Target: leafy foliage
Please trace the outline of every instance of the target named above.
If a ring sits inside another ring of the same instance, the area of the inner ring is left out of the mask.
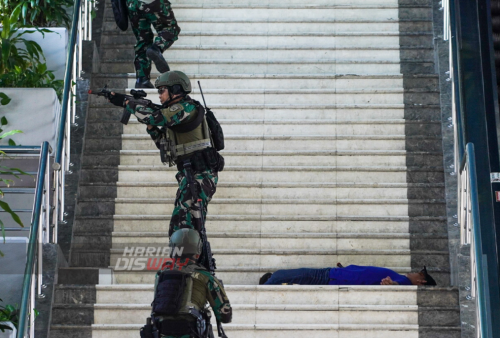
[[[33,27],[32,29],[20,31],[19,17],[22,9],[17,6],[10,16],[3,16],[2,23],[3,28],[0,34],[0,87],[53,88],[56,92],[60,99],[62,95],[63,85],[63,80],[56,80],[53,72],[47,69],[43,52],[39,44],[23,37],[27,34],[31,34],[37,31],[43,34],[52,33],[50,30]],[[24,45],[24,49],[17,46]]]
[[[13,306],[14,305],[9,305],[1,306],[0,304],[0,322],[11,322],[16,329],[18,329],[19,319],[19,310],[18,308]],[[2,324],[0,324],[0,330],[5,333],[5,330],[13,330],[10,326]],[[1,302],[3,300],[1,299],[0,299]]]
[[[68,14],[67,9],[72,7],[74,1],[70,0],[0,0],[0,17],[7,16],[15,10],[19,9],[23,25],[28,25],[40,27],[56,27],[64,26],[70,28],[71,20]]]
[[[10,179],[3,178],[4,175],[10,175],[20,179],[20,175],[30,175],[18,168],[11,168],[6,166],[0,165],[0,182],[8,188],[14,181]],[[19,216],[10,208],[9,204],[3,201],[0,201],[0,208],[10,215],[15,222],[23,228],[24,226]],[[23,132],[19,130],[11,130],[7,132],[3,132],[3,129],[0,129],[0,139],[5,139],[3,138],[16,134]],[[3,106],[3,102],[10,102],[10,98],[4,93],[0,93],[0,97],[2,97],[2,101],[0,102]],[[0,230],[5,243],[5,229],[4,224],[2,220],[0,220]],[[0,118],[0,125],[3,127],[8,124],[7,118],[4,116]],[[9,145],[16,145],[12,139],[9,139]],[[4,197],[4,193],[0,186],[0,197]],[[6,156],[5,152],[0,151],[0,155],[2,158]],[[0,256],[4,256],[3,252],[0,251]],[[4,100],[5,97],[7,101]]]

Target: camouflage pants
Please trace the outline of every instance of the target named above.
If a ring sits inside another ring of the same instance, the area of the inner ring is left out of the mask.
[[[196,224],[195,219],[201,216],[189,211],[192,204],[192,196],[191,191],[188,187],[184,171],[179,171],[176,176],[179,186],[176,194],[175,205],[170,223],[169,236],[175,231],[181,228],[190,228],[194,229]],[[204,207],[202,211],[206,220],[207,206],[211,200],[216,191],[216,187],[218,180],[218,174],[211,171],[210,169],[206,171],[193,173],[196,184],[197,199],[201,199]]]
[[[146,51],[152,44],[156,44],[162,52],[169,48],[177,39],[181,30],[177,23],[169,1],[167,0],[127,0],[128,11],[132,29],[137,41],[134,48],[135,52],[134,64],[137,77],[149,76],[151,71],[151,62],[146,55]],[[158,34],[155,39],[150,25],[153,25]]]

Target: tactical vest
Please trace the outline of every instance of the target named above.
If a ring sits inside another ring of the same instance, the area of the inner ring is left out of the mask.
[[[197,151],[212,147],[211,135],[209,129],[205,116],[204,108],[199,104],[195,104],[196,108],[196,113],[192,113],[190,119],[184,123],[168,128],[165,134],[165,137],[160,140],[160,151],[166,153],[162,157],[162,161],[169,164],[169,166],[173,166],[177,163],[179,159],[185,158]],[[178,103],[161,111],[169,123],[172,117],[185,107]],[[189,126],[193,126],[197,126],[193,128]]]

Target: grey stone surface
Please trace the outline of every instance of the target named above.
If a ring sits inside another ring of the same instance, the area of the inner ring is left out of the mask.
[[[90,79],[91,74],[99,72],[100,68],[100,58],[96,43],[95,41],[82,41],[82,77],[86,79]]]
[[[68,267],[59,269],[58,278],[58,288],[64,288],[60,285],[74,285],[72,284],[81,285],[96,285],[99,281],[99,268],[82,268],[84,267],[74,268]]]
[[[52,325],[92,325],[94,318],[94,309],[93,304],[54,304],[52,312]]]
[[[433,170],[417,171],[407,171],[407,181],[415,184],[430,183],[437,185],[426,191],[410,186],[408,191],[410,219],[420,218],[410,222],[410,233],[411,265],[413,270],[419,270],[425,265],[440,287],[420,287],[418,293],[419,317],[419,337],[432,338],[458,338],[460,334],[460,309],[458,305],[458,288],[442,288],[450,285],[450,256],[447,220],[446,180],[448,175],[443,164],[444,157],[442,121],[440,105],[448,95],[441,85],[436,56],[441,53],[435,44],[435,12],[442,14],[436,7],[437,1],[420,2],[400,0],[399,20],[433,20],[432,25],[425,21],[413,26],[404,23],[400,23],[400,31],[412,32],[412,27],[419,27],[418,35],[400,35],[400,46],[409,47],[419,45],[421,49],[416,49],[410,54],[406,48],[402,50],[399,57],[408,61],[400,67],[404,77],[403,83],[405,91],[406,149],[410,153],[407,157],[407,167],[420,165],[420,168],[433,168]],[[435,203],[417,203],[419,199],[433,198]],[[424,217],[433,217],[433,220],[424,221]],[[411,54],[413,63],[408,58]],[[417,7],[424,5],[428,7]]]
[[[67,263],[61,250],[57,244],[43,244],[43,284],[46,286],[42,290],[44,297],[38,297],[35,302],[35,308],[40,312],[35,321],[35,333],[36,337],[45,338],[50,336],[50,325],[52,317],[52,310],[55,294],[55,289],[58,278],[58,271],[59,267],[66,267]]]

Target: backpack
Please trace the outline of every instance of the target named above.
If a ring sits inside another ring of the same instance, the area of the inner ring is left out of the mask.
[[[217,151],[219,151],[223,150],[225,146],[224,143],[224,136],[222,128],[220,124],[216,118],[213,112],[208,108],[206,110],[206,120],[211,133],[213,143],[214,147]]]
[[[179,313],[183,304],[182,299],[186,291],[191,292],[191,290],[186,290],[186,286],[192,287],[191,273],[188,273],[180,271],[169,271],[167,272],[161,272],[158,277],[154,292],[154,299],[152,305],[152,311],[154,316],[174,316]]]
[[[126,4],[126,0],[111,0],[113,13],[114,15],[115,21],[117,25],[122,31],[126,31],[128,28],[128,9]]]

